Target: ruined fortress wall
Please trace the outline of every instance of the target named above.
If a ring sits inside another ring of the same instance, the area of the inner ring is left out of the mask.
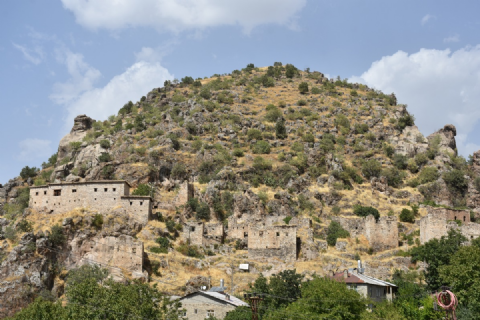
[[[76,208],[84,207],[99,210],[107,210],[122,205],[121,197],[129,194],[129,188],[126,182],[116,181],[100,181],[96,182],[74,183],[49,184],[48,186],[34,187],[30,188],[30,208],[51,213],[61,213],[70,211]]]
[[[296,236],[297,226],[281,225],[282,226],[260,227],[250,226],[250,231],[248,237],[248,254],[250,259],[261,258],[275,257],[290,261],[296,259]]]
[[[420,221],[420,243],[423,244],[434,238],[439,238],[442,236],[447,235],[448,229],[447,225],[446,212],[436,212],[434,213],[429,213],[424,217]]]
[[[471,223],[462,224],[461,228],[460,226],[460,231],[469,241],[474,239],[480,236],[480,224],[469,222]]]
[[[458,220],[464,222],[471,222],[470,217],[470,212],[466,210],[457,210],[442,208],[428,207],[427,210],[428,214],[437,215],[444,217],[445,220]]]
[[[365,235],[365,222],[364,218],[356,217],[344,217],[340,216],[338,217],[332,217],[332,220],[337,222],[346,230],[350,233],[351,238],[356,238],[360,236],[361,235]]]
[[[79,208],[88,208],[102,212],[106,212],[114,208],[122,207],[126,213],[144,223],[148,222],[151,214],[151,197],[129,196],[129,185],[124,181],[90,181],[92,182],[50,184],[46,186],[34,187],[30,188],[30,198],[29,207],[39,211],[53,214],[60,213],[64,213]]]
[[[378,251],[386,250],[398,247],[398,223],[397,218],[393,216],[391,217],[388,216],[380,217],[378,221],[371,215],[364,218],[365,222],[365,235],[369,242],[371,247],[375,250]]]
[[[248,237],[248,226],[246,223],[239,223],[237,219],[233,216],[231,216],[227,219],[228,223],[228,228],[227,235],[229,239],[237,239],[242,240]],[[246,234],[247,236],[245,236],[245,232]]]
[[[204,226],[203,222],[188,222],[184,224],[182,235],[182,239],[185,241],[189,241],[191,245],[196,245],[200,246],[203,244],[203,240]]]

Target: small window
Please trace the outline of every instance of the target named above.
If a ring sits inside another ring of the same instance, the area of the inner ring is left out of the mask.
[[[76,193],[78,191],[76,189],[72,189],[72,193]]]
[[[116,199],[117,198],[114,198],[114,202]]]
[[[287,231],[286,236],[288,236],[288,232]]]
[[[196,309],[194,309],[194,314],[197,314],[198,312],[198,310]]]
[[[61,196],[61,190],[54,190],[54,196]]]
[[[39,192],[36,192],[36,196],[40,195],[39,194]]]
[[[280,232],[276,232],[276,235],[277,237],[280,236]]]
[[[44,191],[44,195],[48,194],[47,193],[47,191]]]
[[[108,188],[104,188],[104,192],[107,192],[108,190]]]
[[[185,311],[183,311],[183,317],[186,317],[187,316],[187,312]]]
[[[193,232],[195,231],[195,227],[191,226],[193,227],[190,227],[190,231]]]
[[[464,215],[463,219],[464,223],[466,221],[466,217]]]
[[[244,232],[244,237],[248,237],[248,232]]]
[[[96,188],[94,188],[94,192],[97,192],[99,190]]]
[[[214,310],[207,310],[207,318],[210,317],[215,317],[215,313]]]
[[[113,188],[113,192],[117,191],[116,190],[116,188]]]
[[[130,202],[130,206],[134,205],[133,204],[133,202]]]
[[[259,234],[259,236],[263,236],[263,231],[260,231]]]
[[[143,202],[140,202],[140,205],[143,205]]]
[[[136,253],[136,248],[132,248],[132,253]]]
[[[455,215],[454,220],[457,220],[457,216],[456,217]]]

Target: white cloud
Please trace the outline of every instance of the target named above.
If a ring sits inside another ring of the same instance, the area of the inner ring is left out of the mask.
[[[28,61],[36,65],[40,64],[44,58],[44,54],[42,48],[37,46],[32,49],[28,49],[27,47],[19,45],[13,42],[13,46],[22,53],[24,58]]]
[[[454,35],[444,38],[443,41],[445,43],[452,43],[459,42],[460,40],[460,38],[458,34]]]
[[[295,15],[306,5],[306,0],[238,0],[234,1],[216,0],[138,0],[134,1],[126,0],[62,0],[64,7],[74,13],[77,22],[83,26],[92,29],[104,28],[110,30],[118,30],[129,27],[152,27],[160,31],[168,31],[179,32],[185,30],[212,27],[223,25],[240,25],[247,34],[258,25],[271,23],[295,27]]]
[[[59,104],[67,103],[77,97],[81,93],[92,89],[95,82],[101,77],[101,72],[85,63],[82,54],[74,53],[67,49],[63,48],[56,50],[57,61],[63,64],[67,67],[67,71],[70,76],[69,80],[63,83],[54,83],[53,93],[49,96],[53,101]]]
[[[480,96],[480,45],[473,47],[468,47],[452,52],[448,49],[444,50],[424,49],[410,55],[403,51],[399,51],[392,55],[383,57],[372,64],[370,68],[359,77],[352,77],[351,82],[361,82],[387,93],[395,92],[400,103],[408,103],[409,111],[415,115],[417,124],[422,133],[429,134],[450,123],[455,125],[457,129],[457,146],[461,154],[466,155],[480,143],[472,143],[474,137],[468,136],[480,118],[480,110],[479,106]]]
[[[426,14],[421,20],[421,24],[422,26],[426,24],[431,20],[437,17],[434,16],[429,14]]]
[[[164,81],[173,79],[173,76],[158,62],[140,60],[136,62],[122,73],[114,77],[103,87],[93,87],[93,81],[100,76],[100,72],[84,62],[80,55],[76,54],[71,54],[70,59],[66,59],[66,65],[72,78],[62,84],[57,84],[53,87],[55,93],[51,95],[51,99],[58,104],[62,105],[66,108],[67,115],[65,120],[64,131],[69,131],[73,123],[73,119],[80,114],[85,114],[97,120],[106,120],[111,114],[116,114],[121,107],[128,101],[138,101],[140,97],[156,87],[163,86]],[[137,54],[137,58],[147,58],[152,56],[154,50],[149,48],[143,48],[141,52]],[[82,90],[71,89],[75,84],[82,86]]]
[[[52,153],[51,141],[34,138],[33,139],[29,138],[29,139],[22,140],[19,144],[20,152],[17,157],[18,159],[22,161],[41,160],[49,157]]]

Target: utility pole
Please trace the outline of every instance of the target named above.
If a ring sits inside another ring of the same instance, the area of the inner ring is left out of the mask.
[[[253,294],[251,293],[244,294],[244,298],[249,300],[252,312],[252,320],[258,320],[258,304],[259,302],[264,300],[263,298],[264,294],[258,294],[254,292]]]

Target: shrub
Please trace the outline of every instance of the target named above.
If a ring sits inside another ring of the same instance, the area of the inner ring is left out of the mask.
[[[31,177],[35,177],[37,173],[40,170],[35,167],[30,168],[29,166],[25,166],[21,171],[20,174],[21,178],[26,179]]]
[[[304,145],[301,143],[297,141],[296,141],[292,144],[291,149],[292,151],[296,153],[299,153],[304,151]]]
[[[335,246],[338,238],[345,238],[350,236],[349,232],[342,228],[342,227],[339,223],[335,221],[331,221],[326,233],[327,233],[327,242],[329,246]]]
[[[474,180],[474,182],[473,182],[475,187],[478,192],[480,192],[480,177],[476,177]]]
[[[96,229],[101,229],[103,225],[104,221],[103,220],[103,216],[100,214],[95,214],[93,219],[92,224]]]
[[[235,148],[237,149],[234,149],[232,153],[233,155],[234,156],[239,157],[243,157],[244,155],[244,153],[242,149]]]
[[[401,184],[405,175],[405,173],[401,171],[394,167],[393,168],[389,168],[382,170],[382,175],[386,177],[388,185],[395,188],[398,188]]]
[[[133,105],[132,101],[130,101],[122,107],[119,111],[118,114],[130,114],[132,111],[134,105]]]
[[[392,146],[388,144],[384,144],[383,148],[385,153],[387,156],[388,157],[392,157],[393,153],[394,155],[395,150]]]
[[[362,172],[364,176],[368,179],[370,179],[373,177],[379,177],[379,176],[381,172],[381,164],[377,161],[373,159],[367,161],[362,164]]]
[[[24,219],[22,219],[17,225],[17,229],[22,232],[32,232],[33,230],[33,223],[28,221]]]
[[[139,184],[135,190],[133,191],[132,195],[143,196],[151,196],[151,194],[153,190],[148,184]]]
[[[290,221],[292,218],[291,216],[288,216],[283,219],[283,221],[286,222],[284,223],[288,225]]]
[[[298,87],[299,90],[301,94],[305,94],[309,92],[309,87],[307,82],[301,82]]]
[[[175,232],[176,228],[175,230],[175,222],[171,220],[168,220],[165,222],[167,229],[170,233]]]
[[[358,92],[355,90],[351,90],[350,93],[350,95],[355,97],[358,96]]]
[[[350,122],[348,118],[345,115],[339,114],[336,118],[334,122],[337,127],[343,127],[349,129],[350,127]]]
[[[304,135],[302,139],[303,139],[304,142],[313,143],[315,140],[315,138],[313,134],[307,134],[305,135]]]
[[[401,212],[400,217],[400,221],[403,222],[413,223],[415,220],[415,215],[412,211],[407,209],[403,209]]]
[[[265,118],[265,119],[270,122],[275,122],[281,118],[282,118],[282,112],[276,107],[274,107],[267,111]]]
[[[189,85],[194,83],[194,79],[192,77],[188,76],[185,77],[181,79],[182,84]]]
[[[440,175],[437,168],[435,167],[424,167],[420,172],[418,179],[419,184],[424,184],[435,181],[440,177]]]
[[[307,105],[307,101],[302,99],[300,100],[298,100],[297,103],[298,106],[305,106]]]
[[[257,171],[261,172],[269,170],[273,169],[272,168],[272,163],[269,161],[260,156],[258,156],[254,158],[253,164],[253,168]]]
[[[314,207],[313,203],[309,202],[307,197],[306,197],[302,194],[301,193],[298,197],[299,208],[302,210],[306,210],[311,211],[315,208]]]
[[[105,149],[109,149],[111,146],[110,141],[105,139],[104,139],[100,141],[100,146]]]
[[[296,167],[299,171],[300,174],[303,174],[307,168],[307,158],[303,153],[299,153],[296,157],[292,158],[292,159],[290,162],[291,165]]]
[[[294,66],[291,64],[287,64],[285,67],[285,76],[288,78],[292,78],[299,73],[298,69]]]
[[[354,130],[356,134],[363,134],[367,132],[368,132],[369,128],[367,124],[365,123],[358,124],[358,123],[354,125]]]
[[[184,164],[182,163],[176,163],[173,167],[171,172],[171,176],[173,179],[182,180],[187,176],[187,170]]]
[[[83,142],[77,141],[73,141],[75,142],[70,142],[69,144],[69,148],[74,152],[76,152],[80,150],[82,143]]]
[[[249,140],[262,140],[262,134],[260,130],[256,129],[249,129],[247,132],[247,136]]]
[[[201,140],[197,139],[193,141],[191,145],[193,150],[197,151],[201,150],[201,149],[203,146],[203,144]]]
[[[109,180],[113,179],[114,175],[114,167],[112,165],[108,165],[102,168],[102,174],[104,178],[105,179]]]
[[[134,128],[135,128],[137,132],[141,132],[145,130],[146,128],[145,124],[144,123],[145,117],[142,115],[137,115],[134,120]]]
[[[443,174],[443,178],[448,187],[452,192],[462,194],[460,195],[465,195],[466,192],[468,188],[468,182],[463,171],[456,169],[452,170]]]
[[[415,159],[409,159],[407,163],[407,169],[412,173],[417,173],[419,169],[419,168]]]
[[[206,203],[200,202],[198,208],[197,206],[196,214],[196,218],[199,220],[204,220],[209,221],[210,219],[210,209],[209,207]]]
[[[9,240],[12,241],[16,241],[17,239],[17,233],[15,229],[11,226],[7,226],[5,229],[4,233],[4,237]]]
[[[373,215],[377,221],[380,217],[380,215],[378,211],[378,210],[372,207],[366,207],[359,205],[355,205],[353,211],[357,216],[366,217],[369,215]]]
[[[278,103],[278,107],[281,108],[285,108],[286,106],[286,102],[284,101],[279,101]]]
[[[311,92],[313,94],[320,94],[322,92],[321,89],[320,89],[317,87],[312,87]]]
[[[253,145],[252,150],[252,152],[255,154],[269,154],[271,149],[270,144],[266,141],[258,141]]]
[[[403,131],[404,128],[408,126],[413,126],[415,121],[415,119],[413,115],[410,115],[408,114],[404,116],[399,118],[396,125],[398,130]]]
[[[103,152],[99,157],[99,159],[98,157],[99,162],[110,162],[112,160],[110,154],[106,152]]]
[[[428,161],[429,160],[427,154],[425,153],[420,153],[415,156],[415,161],[418,166],[424,166]]]
[[[53,246],[60,246],[64,244],[66,240],[66,238],[63,232],[63,230],[61,226],[57,224],[53,226],[52,225],[50,232],[50,234],[48,236],[49,241],[51,242]]]
[[[395,167],[401,170],[405,170],[407,167],[407,157],[403,155],[399,154],[395,154],[393,158],[393,163]]]
[[[204,87],[200,92],[200,97],[202,97],[204,99],[209,100],[211,97],[212,96],[210,91],[209,89]]]

